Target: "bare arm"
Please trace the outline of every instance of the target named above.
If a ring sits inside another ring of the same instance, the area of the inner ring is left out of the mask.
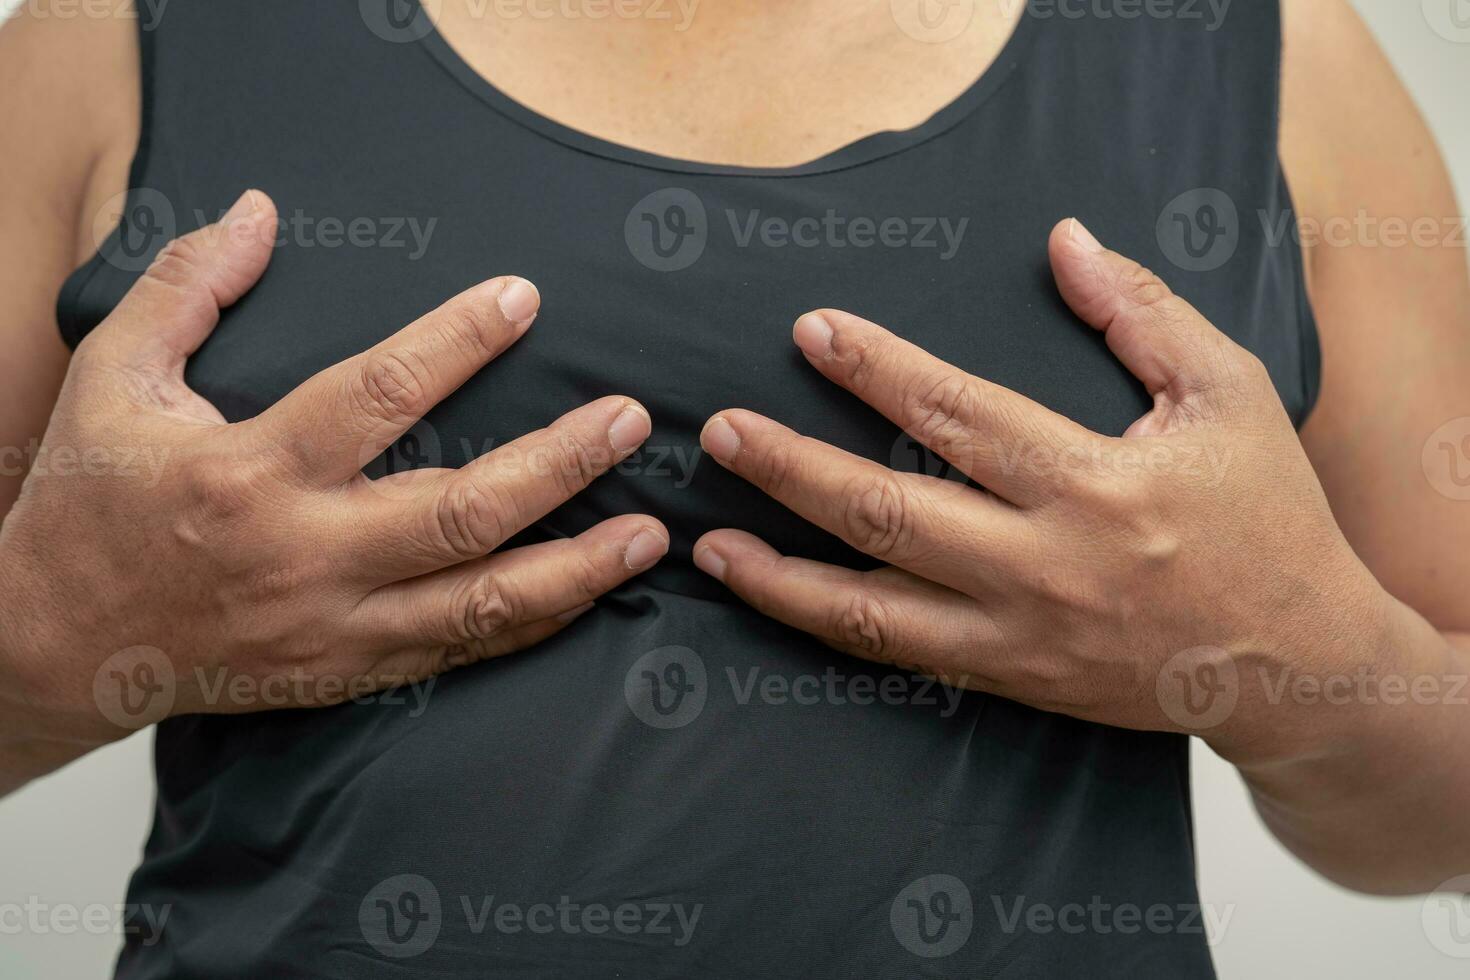
[[[67,351],[59,336],[54,311],[56,296],[64,277],[93,250],[92,219],[112,197],[125,190],[128,165],[137,137],[139,106],[135,28],[128,3],[117,3],[111,16],[54,17],[43,3],[24,5],[14,19],[0,27],[0,132],[16,151],[6,155],[6,178],[0,185],[0,287],[0,375],[7,380],[0,388],[0,519],[9,511],[27,472],[34,447],[44,431],[68,362]]]
[[[1463,682],[1470,670],[1470,504],[1449,467],[1470,465],[1459,441],[1470,429],[1442,428],[1470,416],[1470,281],[1467,277],[1465,227],[1434,139],[1366,28],[1343,0],[1288,0],[1286,14],[1282,151],[1304,228],[1312,299],[1323,344],[1322,399],[1301,435],[1349,544],[1398,603],[1395,650],[1384,651],[1383,684],[1353,685],[1349,703],[1319,705],[1337,749],[1311,761],[1245,772],[1262,815],[1283,842],[1323,873],[1346,885],[1374,892],[1424,891],[1454,874],[1470,872],[1470,706]],[[1421,695],[1396,696],[1398,681],[1420,684]]]
[[[242,194],[225,219],[168,244],[115,309],[67,360],[51,310],[58,285],[116,220],[106,205],[121,193],[137,134],[135,23],[124,17],[99,17],[95,5],[60,19],[41,11],[0,30],[0,128],[24,148],[0,190],[0,303],[0,368],[8,368],[0,404],[0,444],[24,447],[43,433],[39,452],[148,445],[168,461],[154,486],[118,470],[72,480],[14,468],[0,489],[0,796],[96,747],[176,713],[267,711],[282,699],[239,696],[223,678],[248,677],[267,687],[289,675],[296,707],[335,703],[540,643],[592,609],[596,598],[657,562],[668,549],[668,532],[644,514],[611,517],[574,538],[502,551],[499,546],[632,453],[650,432],[648,413],[632,399],[609,395],[456,469],[421,470],[371,481],[362,467],[529,329],[541,302],[535,287],[513,275],[471,287],[368,350],[315,375],[258,418],[232,424],[184,382],[185,361],[212,332],[224,310],[252,288],[272,259],[278,226],[274,202],[258,190]]]

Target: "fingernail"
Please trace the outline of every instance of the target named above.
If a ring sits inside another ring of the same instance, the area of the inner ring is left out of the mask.
[[[629,406],[621,412],[608,429],[608,438],[613,449],[620,453],[628,452],[640,445],[651,433],[651,420],[645,411]]]
[[[731,425],[722,417],[716,417],[705,429],[701,440],[706,450],[720,460],[725,461],[733,460],[738,453],[740,446],[740,438]]]
[[[1103,246],[1089,230],[1077,218],[1072,218],[1069,230],[1069,237],[1090,252],[1098,253],[1104,250]]]
[[[510,323],[517,325],[528,324],[535,316],[539,308],[540,298],[535,286],[525,280],[517,278],[504,285],[499,295],[498,301],[503,314]]]
[[[565,623],[569,623],[575,620],[594,608],[596,603],[588,602],[582,605],[557,615],[555,618],[560,622]]]
[[[694,562],[698,568],[718,580],[723,581],[728,565],[726,560],[710,546],[706,545],[696,550],[694,556]]]
[[[808,356],[815,359],[824,359],[832,355],[833,329],[824,317],[816,313],[808,313],[798,319],[793,330],[794,342]]]
[[[628,568],[634,571],[641,571],[653,565],[668,552],[669,543],[666,539],[654,531],[646,529],[637,534],[629,544],[625,552],[625,562]]]
[[[253,190],[246,190],[237,200],[226,213],[223,220],[224,224],[231,224],[251,215],[259,209],[256,195]]]

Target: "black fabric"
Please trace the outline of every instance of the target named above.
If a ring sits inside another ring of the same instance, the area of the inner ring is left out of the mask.
[[[369,218],[377,245],[332,244],[318,231],[288,231],[264,279],[224,320],[188,368],[188,381],[233,420],[254,416],[310,375],[372,344],[456,292],[492,274],[519,273],[539,284],[545,308],[527,337],[444,404],[378,468],[458,464],[605,393],[637,396],[655,418],[649,448],[516,541],[564,537],[626,511],[657,514],[673,531],[672,555],[541,648],[442,677],[420,712],[414,696],[321,710],[175,718],[157,730],[157,820],[127,901],[169,911],[161,938],[132,934],[118,966],[122,978],[397,977],[1212,977],[1197,904],[1186,739],[1096,726],[971,692],[960,697],[844,656],[754,613],[692,567],[690,545],[703,530],[732,525],[756,531],[786,552],[870,568],[869,562],[698,455],[698,430],[713,411],[742,405],[890,466],[938,469],[890,424],[808,368],[788,339],[793,317],[819,305],[845,308],[881,322],[954,364],[1020,391],[1100,432],[1119,434],[1149,407],[1144,392],[1054,292],[1043,244],[1055,220],[1077,213],[1110,245],[1156,268],[1220,327],[1261,356],[1298,421],[1314,399],[1318,356],[1295,245],[1272,234],[1291,220],[1275,147],[1280,36],[1276,3],[1234,4],[1221,24],[1184,17],[1068,17],[1038,3],[983,80],[917,131],[878,135],[804,166],[771,170],[686,164],[589,139],[516,106],[467,68],[436,34],[398,44],[380,28],[403,1],[174,0],[160,19],[142,19],[146,117],[123,226],[64,288],[59,321],[72,344],[106,315],[165,236],[214,219],[245,186],[264,187],[288,221]],[[840,232],[841,247],[740,243],[750,219],[826,217],[896,219],[922,238],[924,219],[968,220],[959,247],[896,247]],[[1218,199],[1221,191],[1238,210],[1239,244],[1218,269],[1187,271],[1156,221],[1180,195],[1193,214]],[[706,213],[706,247],[688,268],[660,272],[635,204],[662,190],[648,207],[667,233],[692,195]],[[673,660],[703,705],[665,718],[637,700]],[[423,255],[382,242],[406,218],[436,222]],[[386,937],[387,909],[427,916],[401,946]]]

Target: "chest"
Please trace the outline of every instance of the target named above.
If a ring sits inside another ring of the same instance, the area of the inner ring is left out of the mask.
[[[605,16],[550,16],[539,0],[491,5],[481,17],[473,0],[441,0],[432,6],[437,33],[472,70],[518,102],[577,131],[665,156],[748,166],[786,166],[814,158],[871,133],[916,127],[964,91],[998,55],[1022,13],[1019,4],[914,4],[842,0],[803,0],[799,3],[700,4],[697,0],[634,0],[609,6]]]

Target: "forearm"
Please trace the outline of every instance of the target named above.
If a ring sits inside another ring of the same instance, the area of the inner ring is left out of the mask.
[[[1272,711],[1301,713],[1290,721],[1293,730],[1313,732],[1302,748],[1283,758],[1238,763],[1264,821],[1285,845],[1320,873],[1347,887],[1378,894],[1410,894],[1432,891],[1450,879],[1470,872],[1470,635],[1441,633],[1411,609],[1391,599],[1387,602],[1382,650],[1373,667],[1323,678],[1306,671],[1271,681]]]
[[[15,605],[23,593],[18,569],[0,548],[0,798],[78,758],[107,741],[82,733],[82,726],[73,724],[61,713],[46,710],[37,678],[44,678],[45,641],[25,619]]]

